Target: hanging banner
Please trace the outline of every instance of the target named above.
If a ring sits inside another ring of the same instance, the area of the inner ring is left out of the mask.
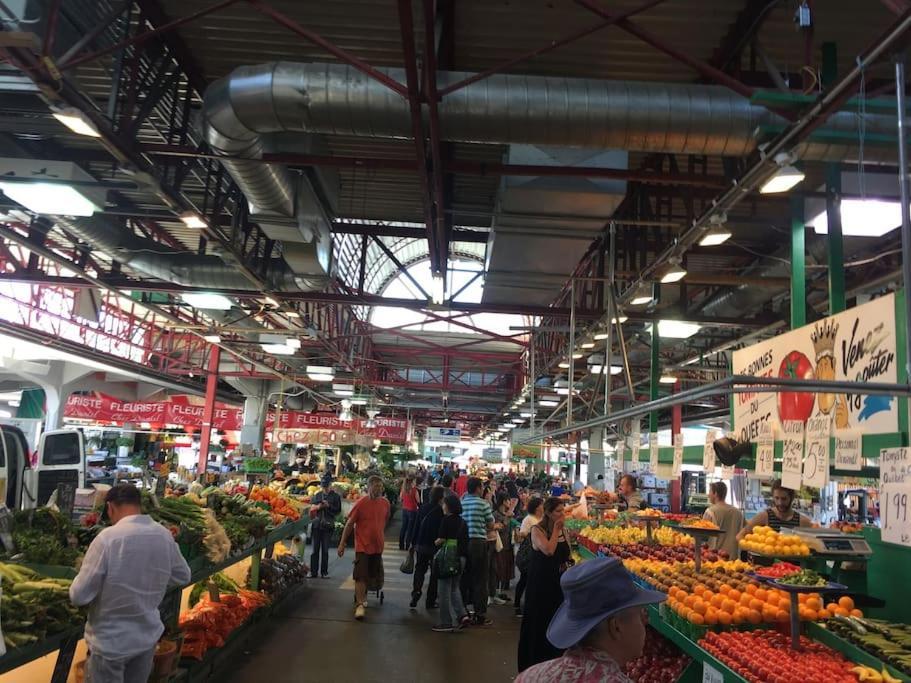
[[[683,447],[682,434],[676,434],[674,437],[673,466],[672,476],[675,478],[679,477],[682,469],[683,451]]]
[[[804,444],[804,422],[797,420],[789,420],[782,423],[783,454],[781,483],[783,487],[797,491],[801,485]]]
[[[826,487],[829,477],[829,454],[831,419],[824,415],[811,418],[807,424],[806,455],[804,459],[802,478],[802,485],[818,488]]]
[[[757,441],[757,446],[755,468],[755,476],[760,479],[771,479],[774,475],[774,435],[771,424],[767,422],[763,424],[761,433]]]
[[[529,428],[514,428],[510,434],[512,457],[519,458],[541,459],[544,451],[543,443],[538,440],[527,443],[518,443],[521,441],[533,437],[534,431]]]
[[[192,427],[202,427],[205,400],[201,397],[179,395],[170,397],[168,401],[123,401],[98,392],[87,394],[71,394],[65,403],[64,416],[102,422],[168,424]],[[284,411],[280,413],[278,429],[302,432],[309,431],[340,432],[332,440],[341,443],[352,443],[338,440],[349,432],[380,440],[401,443],[408,442],[409,425],[407,420],[379,416],[373,419],[375,427],[367,428],[365,418],[344,422],[333,413],[312,413],[297,411]],[[236,431],[242,429],[244,409],[217,402],[213,414],[213,428],[217,430]],[[266,417],[266,431],[270,433],[275,427],[275,414],[271,411]],[[302,439],[299,443],[312,443]]]
[[[714,449],[714,442],[717,437],[716,430],[708,430],[706,433],[703,456],[703,468],[706,473],[710,474],[714,472],[716,455]]]
[[[895,313],[895,296],[891,294],[733,353],[734,374],[762,377],[775,377],[811,380],[893,383],[897,381]],[[898,403],[895,397],[808,392],[752,393],[735,394],[734,423],[738,441],[755,440],[761,432],[761,425],[767,421],[780,430],[780,423],[791,419],[805,423],[813,416],[829,416],[837,433],[860,428],[865,435],[898,432]]]
[[[862,469],[863,462],[861,444],[861,432],[854,430],[849,430],[835,436],[835,469],[841,470],[858,471]]]
[[[632,445],[631,456],[631,462],[638,465],[639,461],[640,445],[637,439]]]

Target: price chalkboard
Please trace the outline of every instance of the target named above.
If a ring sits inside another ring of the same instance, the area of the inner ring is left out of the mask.
[[[899,483],[884,483],[880,489],[882,532],[882,541],[911,547],[911,513],[909,513],[909,504],[911,504],[911,482],[903,482]]]
[[[61,514],[68,518],[72,517],[75,502],[76,484],[62,482],[57,485],[56,494],[56,505]]]

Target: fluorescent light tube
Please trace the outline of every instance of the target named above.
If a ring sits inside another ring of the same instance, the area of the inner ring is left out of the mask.
[[[68,107],[56,107],[51,110],[53,117],[73,132],[80,135],[96,138],[102,136],[95,126],[89,119],[85,113],[74,107],[66,106]]]
[[[90,216],[101,209],[74,187],[60,183],[56,183],[8,181],[0,181],[0,190],[10,198],[33,212],[41,214],[55,214],[73,216]]]
[[[213,344],[218,344],[222,341],[220,335],[216,334],[207,334],[202,337],[207,342]]]
[[[181,295],[183,301],[193,307],[198,309],[221,310],[230,310],[233,306],[232,302],[225,296],[218,294],[201,292],[203,293],[185,293]]]
[[[295,337],[290,337],[285,340],[285,345],[293,349],[297,350],[301,348],[301,342],[299,338]]]
[[[586,349],[591,349],[595,347],[595,345],[594,341],[586,341],[588,342],[583,342],[580,346],[581,348]]]
[[[203,229],[209,226],[207,223],[199,214],[194,211],[188,211],[180,214],[179,217],[186,227],[197,229]]]
[[[662,375],[659,379],[659,383],[664,384],[677,384],[678,378],[674,376],[670,375]]]

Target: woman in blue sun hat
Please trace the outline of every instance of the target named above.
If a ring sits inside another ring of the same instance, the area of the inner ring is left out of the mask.
[[[667,600],[667,594],[638,587],[619,559],[611,557],[588,560],[567,570],[560,579],[564,600],[547,628],[547,638],[554,647],[566,650],[562,656],[533,666],[520,673],[514,683],[631,683],[623,671],[624,665],[641,655],[644,646],[647,620],[647,606]]]

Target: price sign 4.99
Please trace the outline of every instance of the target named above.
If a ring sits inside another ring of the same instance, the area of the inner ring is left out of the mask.
[[[884,483],[880,489],[881,505],[882,539],[885,542],[911,546],[911,513],[909,513],[909,504],[911,504],[911,481],[901,483]]]

